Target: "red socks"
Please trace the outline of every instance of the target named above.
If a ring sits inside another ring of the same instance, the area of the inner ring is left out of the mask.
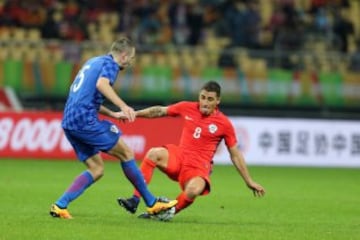
[[[142,173],[147,184],[149,184],[152,178],[154,170],[156,166],[156,164],[148,158],[144,158],[140,166],[140,169]],[[176,213],[177,213],[189,206],[193,203],[195,199],[191,199],[186,196],[185,192],[182,192],[177,198],[178,202],[176,206]],[[140,194],[136,189],[133,194],[139,198],[141,198],[141,196]]]
[[[191,199],[186,196],[185,192],[182,192],[177,198],[178,202],[176,206],[176,214],[187,207],[193,203],[195,199]]]

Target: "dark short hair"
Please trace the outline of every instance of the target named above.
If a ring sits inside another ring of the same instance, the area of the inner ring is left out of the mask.
[[[125,51],[130,52],[132,48],[136,47],[135,46],[133,42],[128,38],[124,37],[122,37],[112,43],[110,50],[111,53],[120,53]]]
[[[208,81],[210,82],[205,83],[201,89],[201,90],[205,90],[209,92],[215,92],[218,98],[219,97],[221,96],[221,87],[218,82],[212,81]]]

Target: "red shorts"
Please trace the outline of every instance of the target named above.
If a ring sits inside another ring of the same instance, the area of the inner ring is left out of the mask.
[[[183,191],[186,183],[191,179],[195,177],[201,177],[206,181],[206,185],[205,189],[201,195],[205,195],[209,193],[211,184],[209,174],[210,176],[211,166],[204,166],[200,164],[195,167],[183,165],[187,158],[192,156],[185,155],[180,147],[172,144],[169,144],[164,146],[168,151],[169,156],[168,161],[168,166],[163,172],[171,179],[178,182]]]

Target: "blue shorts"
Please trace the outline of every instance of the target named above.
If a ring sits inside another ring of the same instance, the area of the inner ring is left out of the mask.
[[[64,129],[65,134],[68,140],[72,146],[78,158],[82,162],[100,152],[106,152],[113,148],[117,142],[122,133],[120,129],[114,124],[107,120],[103,120],[94,125],[94,128],[89,129],[85,130],[72,130]]]

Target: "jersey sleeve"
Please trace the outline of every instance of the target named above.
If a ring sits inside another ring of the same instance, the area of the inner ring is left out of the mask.
[[[118,65],[113,62],[109,61],[105,61],[102,67],[99,77],[102,77],[106,78],[110,80],[110,84],[113,85],[117,77],[117,76],[119,69]]]
[[[187,107],[188,106],[188,102],[182,101],[177,103],[176,103],[168,106],[167,111],[167,115],[170,116],[178,116],[182,114]]]
[[[232,123],[231,123],[229,119],[226,119],[226,121],[224,121],[225,126],[224,137],[225,142],[226,146],[230,148],[231,147],[235,146],[237,143],[237,141],[234,127]]]

